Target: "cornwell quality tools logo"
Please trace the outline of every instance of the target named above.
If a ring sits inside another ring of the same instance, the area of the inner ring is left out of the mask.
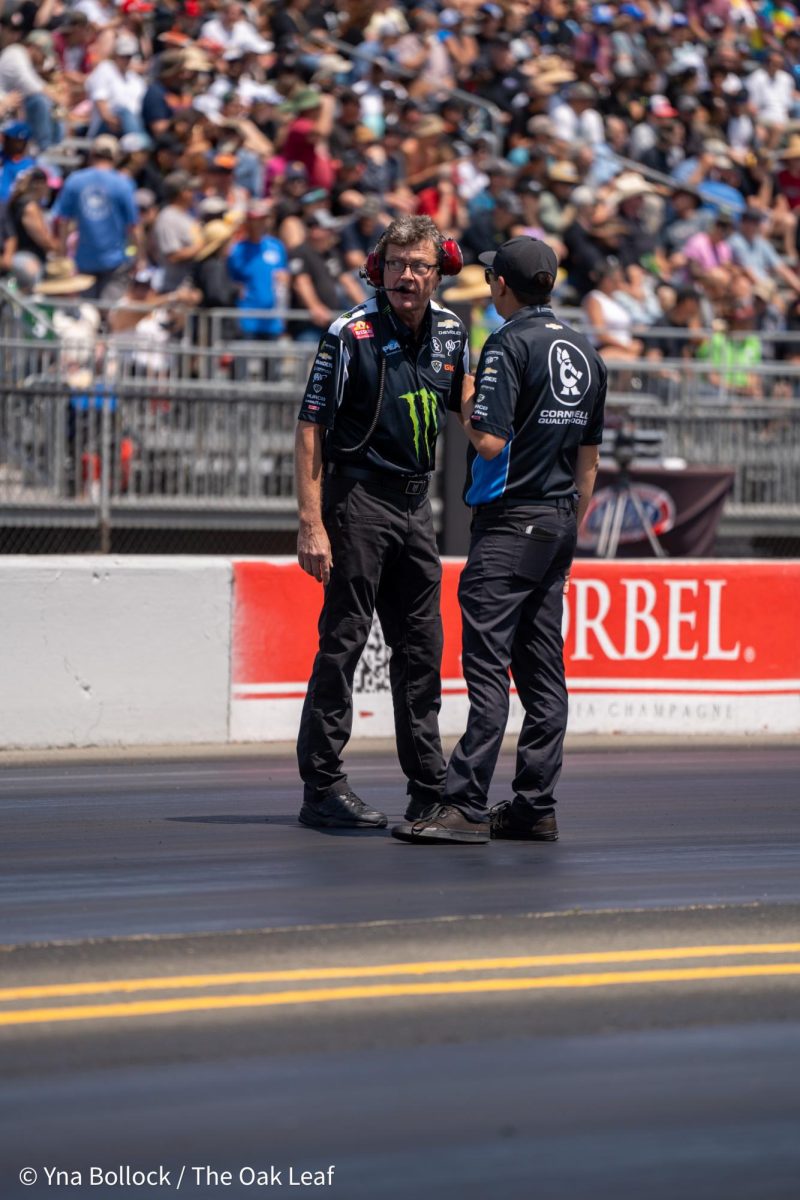
[[[588,390],[591,382],[591,373],[587,359],[579,348],[568,342],[556,339],[551,345],[548,360],[552,393],[559,402],[570,407],[578,405]]]
[[[420,445],[423,437],[428,459],[432,458],[434,445],[438,430],[437,414],[438,398],[435,393],[424,387],[415,392],[409,392],[401,395],[400,399],[406,402],[414,434],[415,451],[419,457],[420,451]]]

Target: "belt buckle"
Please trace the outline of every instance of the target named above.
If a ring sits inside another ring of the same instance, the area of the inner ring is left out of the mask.
[[[406,481],[405,494],[415,496],[423,494],[427,486],[427,479],[410,479]]]

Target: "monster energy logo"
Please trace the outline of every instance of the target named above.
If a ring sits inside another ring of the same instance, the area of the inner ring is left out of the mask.
[[[414,433],[414,442],[416,454],[420,457],[420,441],[424,438],[428,461],[432,460],[435,441],[438,430],[437,414],[438,398],[435,393],[423,387],[419,391],[402,394],[399,399],[406,401]],[[421,419],[418,407],[418,400],[421,408]]]

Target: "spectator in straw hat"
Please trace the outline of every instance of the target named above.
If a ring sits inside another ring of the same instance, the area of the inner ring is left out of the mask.
[[[92,381],[96,340],[101,324],[100,312],[84,297],[95,287],[95,276],[79,271],[72,260],[64,256],[54,256],[46,261],[44,276],[37,286],[37,296],[60,302],[53,306],[50,316],[61,343],[61,370],[71,387],[85,389]]]
[[[226,262],[227,250],[236,229],[231,222],[220,219],[215,219],[207,222],[202,228],[203,243],[195,258],[191,274],[192,281],[202,294],[201,306],[208,308],[232,308],[236,303],[239,289],[234,284]],[[232,328],[223,331],[223,336],[234,333]]]
[[[95,285],[95,277],[79,271],[73,261],[69,257],[53,255],[46,260],[44,274],[37,288],[40,295],[60,297],[74,297],[83,294]]]
[[[471,360],[476,362],[490,332],[499,327],[503,322],[492,302],[491,291],[486,281],[485,268],[479,262],[464,266],[456,282],[443,293],[443,302],[447,307],[451,307],[467,326]]]
[[[645,208],[646,198],[655,196],[654,190],[641,175],[625,174],[614,181],[611,197],[611,204],[617,218],[626,228],[620,254],[623,264],[639,263],[656,254],[659,239],[649,223]],[[659,266],[664,264],[664,254],[658,254]]]
[[[579,173],[574,163],[567,160],[553,162],[549,169],[547,180],[547,188],[542,192],[540,202],[540,219],[542,226],[547,233],[561,235],[574,218],[574,208],[571,202],[572,192],[581,181]]]
[[[407,187],[415,189],[435,179],[443,162],[452,159],[453,153],[446,136],[447,132],[445,124],[437,114],[423,114],[418,120],[414,120],[402,144],[402,151],[405,158]]]

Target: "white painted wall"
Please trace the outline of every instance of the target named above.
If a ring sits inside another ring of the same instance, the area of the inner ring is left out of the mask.
[[[204,558],[0,557],[0,746],[38,747],[226,742],[228,733],[232,569],[229,560]]]

